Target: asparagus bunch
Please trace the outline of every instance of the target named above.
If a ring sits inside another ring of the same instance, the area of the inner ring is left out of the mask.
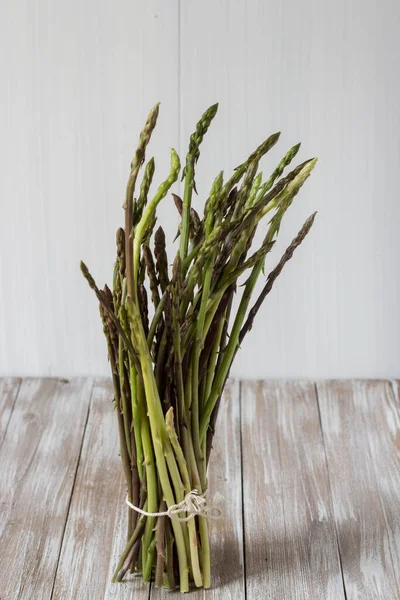
[[[157,515],[180,503],[194,488],[200,494],[207,493],[207,470],[222,392],[234,358],[258,311],[284,266],[311,228],[316,213],[309,217],[266,280],[264,287],[251,308],[250,303],[256,283],[263,272],[266,258],[274,244],[284,215],[314,167],[317,159],[307,160],[285,175],[285,170],[296,156],[300,145],[291,148],[266,181],[258,170],[260,160],[278,141],[279,133],[270,136],[225,180],[222,172],[215,177],[201,217],[192,206],[192,195],[196,193],[195,174],[200,145],[218,109],[216,103],[204,113],[191,136],[183,172],[183,198],[172,194],[180,217],[178,250],[170,270],[163,227],[156,228],[156,208],[178,178],[181,166],[177,153],[172,149],[170,172],[153,195],[149,195],[156,169],[153,157],[144,166],[140,187],[137,183],[139,173],[145,163],[146,150],[157,121],[159,106],[152,108],[140,137],[126,188],[124,228],[119,228],[116,235],[117,255],[113,276],[113,288],[99,289],[85,264],[81,262],[81,270],[98,299],[113,380],[115,410],[118,423],[121,456],[129,502],[146,514],[129,508],[127,540],[112,581],[121,581],[127,571],[140,571],[144,581],[150,581],[154,575],[156,585],[187,592],[192,581],[196,587],[210,588],[210,549],[207,516],[180,512],[181,521],[169,515]],[[232,300],[238,289],[237,282],[244,275],[245,281],[236,313],[232,315]],[[256,250],[252,249],[255,232],[259,226],[263,228],[264,240]]]

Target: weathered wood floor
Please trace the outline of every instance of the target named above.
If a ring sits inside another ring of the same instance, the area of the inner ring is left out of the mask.
[[[230,382],[226,392],[210,474],[211,494],[217,490],[224,495],[224,519],[212,522],[213,570],[213,590],[192,592],[191,599],[248,600],[385,600],[400,599],[400,391],[396,382],[380,381],[280,382]],[[115,585],[108,583],[124,541],[126,520],[125,493],[119,461],[116,425],[111,405],[111,388],[108,380],[2,379],[0,389],[0,600],[129,600],[142,600],[181,597],[179,593],[170,593],[144,586],[137,578]]]

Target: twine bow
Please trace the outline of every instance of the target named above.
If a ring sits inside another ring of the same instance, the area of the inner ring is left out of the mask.
[[[151,513],[144,510],[134,505],[126,497],[126,503],[130,508],[143,515],[149,517],[154,517],[167,516],[172,519],[182,522],[187,522],[197,515],[202,516],[208,519],[218,519],[222,517],[222,511],[218,504],[222,501],[222,497],[218,492],[214,497],[213,501],[207,505],[207,491],[199,495],[198,490],[194,489],[185,495],[184,499],[179,503],[170,506],[167,511]],[[179,514],[183,512],[190,513],[185,517],[180,517]]]

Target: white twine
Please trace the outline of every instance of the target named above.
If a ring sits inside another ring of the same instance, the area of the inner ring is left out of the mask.
[[[144,510],[134,505],[126,497],[126,503],[130,508],[143,515],[149,517],[154,517],[167,516],[172,519],[182,522],[186,522],[193,518],[197,515],[202,516],[208,519],[220,519],[222,516],[222,511],[218,505],[222,501],[222,496],[217,493],[211,503],[207,504],[206,493],[200,494],[199,495],[198,490],[194,489],[185,495],[184,500],[177,504],[171,505],[167,511],[151,513]],[[182,512],[190,513],[185,517],[181,517],[177,516]]]

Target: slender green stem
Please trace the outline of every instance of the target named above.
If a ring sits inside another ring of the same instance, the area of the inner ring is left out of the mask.
[[[175,590],[176,584],[175,586],[174,563],[174,551],[173,553],[174,540],[171,522],[170,520],[167,520],[166,525],[166,571],[168,587],[171,591]]]
[[[213,345],[209,359],[207,367],[206,376],[206,382],[203,401],[203,405],[210,394],[215,374],[215,369],[218,357],[218,353],[220,348],[220,343],[225,322],[225,315],[224,318],[220,321]]]
[[[140,249],[146,230],[154,216],[156,208],[160,201],[164,198],[172,184],[177,180],[180,168],[180,161],[178,155],[173,148],[171,151],[171,164],[170,173],[167,179],[161,184],[152,200],[148,203],[138,224],[136,227],[135,232],[133,250],[133,274],[135,287],[137,286],[140,256]],[[134,294],[132,297],[135,298]]]
[[[204,335],[203,331],[212,274],[212,269],[215,258],[215,253],[214,251],[205,266],[200,307],[197,319],[196,335],[192,352],[192,396],[191,415],[193,440],[195,453],[203,489],[205,485],[205,479],[203,466],[205,459],[201,449],[199,426],[200,419],[199,416],[199,366],[200,354],[203,347]]]
[[[186,410],[188,415],[191,408],[192,400],[192,364],[190,363],[187,370],[185,386],[185,402]]]
[[[190,221],[190,214],[192,193],[195,188],[195,166],[200,154],[199,148],[204,136],[217,112],[218,108],[217,102],[206,110],[197,124],[194,132],[190,138],[189,149],[187,155],[186,164],[183,175],[185,179],[181,228],[180,251],[181,259],[184,260],[187,255],[188,249]]]
[[[192,162],[188,161],[186,166],[185,177],[185,181],[183,201],[183,208],[181,225],[180,248],[180,252],[182,261],[187,255],[189,239],[190,217],[191,200],[193,191],[194,181],[194,168]]]
[[[215,379],[212,390],[205,404],[200,426],[200,440],[202,441],[205,437],[212,412],[217,401],[222,392],[223,385],[225,381],[235,352],[238,345],[239,336],[241,327],[244,320],[251,296],[259,275],[262,269],[262,260],[260,263],[254,266],[251,274],[247,282],[230,335],[229,342],[225,350],[221,365]]]
[[[174,425],[173,407],[167,412],[166,419],[166,424],[167,430],[177,461],[184,486],[184,490],[187,495],[191,490],[191,484],[186,460],[177,436]],[[199,561],[197,535],[194,518],[187,522],[187,527],[189,531],[190,552],[192,572],[196,587],[200,587],[203,585]]]
[[[144,528],[145,524],[146,516],[141,516],[138,520],[136,527],[130,538],[127,543],[125,548],[116,567],[112,580],[114,582],[120,581],[123,577],[119,577],[120,570],[121,570],[133,546],[137,540],[139,540]],[[144,509],[147,510],[147,502],[144,506]]]
[[[106,339],[107,337],[108,352],[111,365],[112,374],[115,399],[115,409],[117,414],[119,437],[121,458],[128,491],[128,496],[132,497],[132,483],[130,463],[126,442],[123,419],[120,410],[120,387],[114,352],[112,347],[108,331],[105,327]]]
[[[130,431],[130,420],[128,412],[128,404],[125,391],[125,378],[124,355],[124,344],[121,336],[119,336],[119,348],[118,352],[119,362],[120,393],[121,397],[121,406],[123,418],[126,443],[127,450],[130,461],[132,458],[130,443],[131,438]]]
[[[138,417],[140,420],[140,433],[142,442],[146,474],[147,494],[147,510],[152,513],[157,512],[158,506],[158,492],[157,477],[152,440],[149,421],[145,411],[140,410]],[[150,582],[151,576],[151,568],[149,569],[146,564],[148,555],[148,551],[153,535],[153,531],[155,524],[155,517],[146,517],[145,529],[142,540],[142,565],[143,579]],[[138,381],[137,390],[138,398],[144,398],[144,390],[142,381]]]
[[[148,345],[150,349],[154,338],[156,331],[158,325],[161,319],[163,312],[165,304],[165,298],[164,294],[161,298],[156,310],[153,318],[150,325],[149,332],[147,338]]]
[[[143,479],[143,451],[141,433],[142,406],[139,401],[138,382],[138,378],[136,370],[130,359],[130,383],[131,391],[132,425],[135,435],[136,457],[136,462],[140,480],[142,483]]]
[[[164,568],[165,562],[165,554],[164,550],[165,538],[165,524],[166,516],[160,516],[157,521],[156,532],[156,543],[157,557],[155,575],[155,587],[162,587],[163,583]],[[166,508],[166,503],[162,500],[159,507],[159,512],[165,512]]]
[[[175,490],[179,488],[179,484],[176,480],[176,473],[171,471],[171,467],[176,464],[169,450],[169,443],[166,432],[160,400],[152,368],[152,362],[142,324],[139,309],[129,297],[127,303],[128,310],[132,323],[133,341],[140,358],[151,432],[160,483],[168,508],[176,503],[174,494],[169,479],[168,466],[174,483]],[[173,521],[173,526],[179,561],[180,583],[181,592],[189,591],[188,568],[185,541],[181,523]]]

